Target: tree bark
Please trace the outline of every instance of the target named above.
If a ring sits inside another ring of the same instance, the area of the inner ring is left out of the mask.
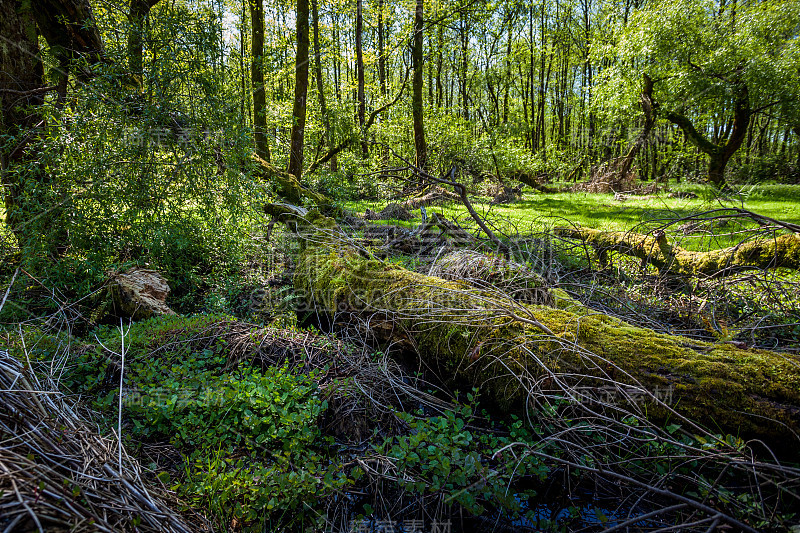
[[[459,79],[462,117],[466,120],[470,119],[469,108],[468,85],[469,28],[467,21],[467,15],[466,11],[462,11],[459,32],[460,30],[461,52],[461,62],[459,70]]]
[[[30,0],[0,0],[0,34],[5,42],[0,48],[0,121],[0,133],[15,137],[16,142],[0,154],[0,172],[5,189],[6,222],[19,237],[26,221],[43,208],[34,201],[25,201],[18,169],[10,168],[15,164],[31,162],[26,179],[41,183],[47,176],[35,163],[36,156],[28,150],[32,140],[36,138],[41,121],[38,108],[44,101],[43,95],[51,89],[42,86],[44,74],[39,52],[38,38],[40,34],[46,39],[51,53],[60,64],[56,72],[60,102],[64,100],[70,69],[75,69],[80,79],[87,79],[92,73],[83,65],[74,64],[73,59],[84,59],[89,66],[103,60],[104,50],[88,0],[40,0],[35,3]],[[54,221],[57,217],[53,216],[48,219]]]
[[[257,156],[269,162],[271,157],[266,131],[266,100],[263,59],[264,41],[264,15],[263,0],[249,0],[252,33],[251,44],[251,75],[253,99],[253,119],[255,150]]]
[[[413,126],[416,156],[416,166],[424,171],[428,170],[428,158],[424,127],[423,88],[423,56],[424,0],[416,0],[415,16],[413,30],[412,62],[413,66],[412,97],[412,104]]]
[[[288,172],[293,175],[299,180],[302,174],[303,166],[307,92],[308,86],[309,32],[309,0],[297,0],[296,22],[297,44],[295,82],[295,93],[292,117],[293,121],[291,133],[290,150],[290,155],[288,167]]]
[[[384,14],[384,0],[378,0],[377,35],[378,33],[378,74],[381,96],[385,98],[387,94],[386,79],[385,37],[385,32],[383,16]]]
[[[131,0],[129,8],[129,21],[130,25],[128,33],[127,42],[128,67],[133,81],[140,90],[143,86],[143,74],[144,22],[151,10],[160,0]]]
[[[90,64],[96,64],[104,59],[104,49],[99,31],[96,26],[92,10],[88,0],[36,0],[34,13],[39,30],[51,48],[60,49],[53,52],[56,54],[62,50],[68,51],[85,57]]]
[[[315,75],[321,114],[323,125],[323,132],[325,147],[329,149],[333,148],[332,143],[332,134],[328,114],[327,103],[324,88],[324,80],[322,75],[321,58],[321,53],[319,37],[319,23],[318,4],[317,0],[311,0],[311,4],[313,21],[313,39],[315,62]],[[333,173],[337,171],[338,165],[336,154],[333,154],[330,159],[330,169]]]
[[[364,130],[366,109],[365,94],[364,64],[363,57],[363,0],[356,0],[357,4],[356,27],[355,39],[356,45],[357,94],[358,108],[357,114],[360,132],[362,137],[361,142],[362,156],[363,160],[368,158],[368,148],[366,134]]]
[[[707,343],[637,327],[588,309],[556,289],[550,290],[555,306],[515,303],[468,285],[408,271],[399,266],[363,256],[331,220],[314,211],[300,214],[289,205],[266,206],[267,213],[295,223],[304,245],[298,260],[294,280],[295,289],[321,312],[352,324],[368,324],[368,330],[378,341],[415,350],[429,368],[439,372],[444,380],[479,386],[485,396],[505,406],[520,408],[540,394],[562,394],[579,403],[588,399],[582,391],[604,389],[610,385],[646,391],[643,407],[633,400],[628,407],[657,420],[672,416],[671,410],[730,434],[774,439],[781,446],[797,446],[800,427],[800,377],[796,357],[759,350],[744,349],[729,343]],[[668,390],[670,398],[659,402],[653,400]]]
[[[52,71],[57,81],[58,101],[59,106],[65,102],[69,75],[73,71],[82,82],[92,76],[90,66],[104,60],[104,49],[100,35],[95,23],[92,10],[88,0],[38,0],[33,11],[40,33],[46,40],[52,54],[58,62],[58,67]],[[76,59],[82,59],[86,63],[78,63]]]
[[[0,134],[11,137],[17,141],[0,151],[0,171],[4,188],[5,222],[15,233],[19,233],[24,216],[20,209],[20,178],[11,172],[11,166],[21,162],[30,156],[27,149],[30,140],[36,134],[32,132],[41,119],[37,108],[44,102],[43,81],[43,67],[39,57],[38,33],[32,10],[32,0],[0,0],[0,33],[7,44],[0,46]]]
[[[796,270],[800,269],[800,234],[787,234],[745,242],[729,248],[704,252],[695,252],[669,244],[666,235],[662,232],[652,235],[645,235],[628,232],[608,232],[587,228],[562,227],[555,230],[556,235],[579,239],[589,244],[600,253],[612,251],[635,257],[655,266],[664,273],[687,275],[698,275],[715,277],[733,274],[748,269],[788,268]]]

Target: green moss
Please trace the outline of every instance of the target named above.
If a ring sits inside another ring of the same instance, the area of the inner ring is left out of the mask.
[[[716,275],[726,268],[735,267],[771,268],[781,267],[800,270],[800,235],[789,234],[746,242],[729,248],[704,252],[689,251],[680,247],[668,244],[666,236],[656,237],[628,232],[605,232],[588,228],[556,228],[557,235],[580,239],[599,251],[614,251],[645,260],[663,271],[685,275]]]
[[[277,168],[261,158],[254,156],[254,161],[260,166],[260,170],[264,178],[275,183],[279,196],[287,202],[294,205],[300,205],[303,199],[308,199],[321,208],[329,210],[334,209],[332,201],[326,196],[303,186],[295,176]]]
[[[465,284],[422,275],[391,264],[363,257],[325,232],[314,233],[300,257],[294,280],[296,289],[328,313],[353,312],[367,319],[375,335],[415,348],[427,364],[440,370],[440,374],[473,382],[502,405],[520,404],[527,398],[527,389],[519,383],[543,378],[551,371],[571,372],[632,383],[629,375],[650,389],[669,387],[673,392],[672,407],[697,420],[731,431],[757,435],[787,435],[787,429],[799,430],[800,380],[796,360],[771,352],[741,349],[729,344],[714,345],[631,326],[614,317],[592,312],[558,289],[552,291],[557,307],[521,306],[517,312],[527,311],[556,335],[549,337],[536,327],[512,319],[501,311],[508,305]],[[647,413],[665,417],[665,409],[653,405]]]

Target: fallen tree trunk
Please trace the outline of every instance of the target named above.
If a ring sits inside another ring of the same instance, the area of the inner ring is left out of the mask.
[[[531,187],[539,192],[550,194],[564,192],[563,189],[550,187],[539,182],[536,176],[534,176],[525,172],[516,172],[510,176],[512,180],[515,180]]]
[[[761,269],[778,268],[800,269],[800,234],[787,234],[744,242],[729,248],[704,252],[695,252],[669,244],[665,232],[657,232],[651,235],[645,235],[629,232],[606,232],[590,228],[574,227],[562,227],[554,229],[556,235],[569,238],[580,239],[593,247],[604,261],[603,257],[608,251],[612,251],[635,257],[655,266],[663,273],[687,275],[721,276],[747,269],[757,268]]]
[[[437,186],[425,194],[407,200],[401,204],[407,209],[412,210],[439,202],[460,201],[460,196]]]
[[[723,432],[774,439],[770,442],[785,446],[800,429],[800,365],[797,358],[766,351],[746,349],[727,343],[705,343],[637,327],[607,315],[595,313],[567,297],[563,291],[552,290],[555,306],[529,305],[513,302],[467,284],[423,275],[370,257],[355,248],[332,220],[312,211],[300,217],[289,205],[267,207],[267,212],[281,220],[294,219],[304,242],[294,277],[294,288],[322,313],[359,322],[378,340],[415,349],[427,366],[460,382],[479,386],[485,395],[508,407],[535,400],[538,394],[559,395],[573,402],[593,401],[591,392],[625,385],[645,395],[636,400],[617,387],[616,400],[629,402],[627,407],[660,419],[679,413]]]

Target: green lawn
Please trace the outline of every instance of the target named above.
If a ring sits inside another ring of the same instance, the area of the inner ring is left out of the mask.
[[[747,189],[738,199],[716,200],[708,187],[695,184],[688,184],[674,189],[698,194],[698,199],[669,198],[663,193],[656,196],[629,196],[623,201],[616,200],[612,194],[572,193],[544,194],[527,192],[521,201],[510,205],[491,206],[486,198],[476,197],[473,201],[478,212],[486,216],[505,233],[532,233],[550,226],[577,224],[600,229],[621,231],[636,230],[644,231],[652,225],[689,216],[696,213],[726,207],[741,207],[775,219],[800,224],[800,185],[764,185]],[[715,238],[713,243],[708,243],[708,235],[688,237],[681,235],[682,244],[690,248],[701,248],[726,246],[741,239],[740,234]],[[449,218],[456,218],[467,226],[471,226],[466,209],[456,203],[444,206],[427,207],[428,213],[436,211]],[[362,213],[367,207],[379,212],[389,201],[346,202],[346,207]],[[742,228],[730,227],[714,231],[720,234]],[[678,235],[680,223],[669,228]],[[419,223],[418,218],[403,225],[413,226]],[[420,211],[414,212],[419,218]],[[649,226],[639,226],[647,222]]]

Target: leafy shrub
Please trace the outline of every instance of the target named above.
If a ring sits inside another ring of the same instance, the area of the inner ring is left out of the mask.
[[[216,377],[206,370],[186,377],[174,372],[162,382],[143,385],[140,404],[131,409],[135,424],[140,430],[170,438],[172,443],[183,449],[202,448],[229,451],[244,448],[252,450],[260,446],[287,451],[299,449],[310,445],[321,436],[315,422],[328,405],[319,396],[313,375],[294,375],[286,368],[269,367],[264,372],[250,368],[241,368],[237,375],[225,374]]]
[[[270,463],[248,457],[235,457],[217,453],[206,455],[196,455],[192,464],[187,467],[187,480],[180,490],[195,504],[209,509],[224,523],[229,524],[234,520],[244,522],[244,530],[263,531],[266,525],[278,523],[297,525],[306,521],[305,511],[333,492],[350,483],[340,469],[330,466],[328,458],[314,452],[276,454]],[[308,513],[309,522],[316,525],[323,515]]]

